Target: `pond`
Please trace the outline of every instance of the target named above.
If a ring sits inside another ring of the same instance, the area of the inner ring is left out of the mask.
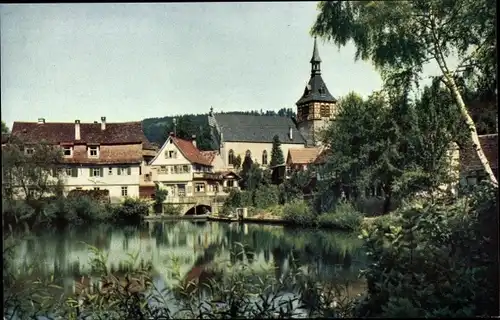
[[[353,297],[365,290],[365,283],[357,276],[366,263],[366,256],[357,235],[328,230],[289,229],[282,226],[269,225],[180,220],[181,221],[149,222],[140,226],[119,227],[104,225],[71,227],[64,230],[45,230],[20,238],[13,252],[12,265],[18,274],[18,278],[54,277],[54,282],[68,295],[74,294],[87,285],[99,282],[99,275],[92,271],[90,260],[92,256],[89,251],[89,245],[101,250],[106,257],[107,268],[118,275],[123,268],[124,262],[130,260],[132,255],[137,263],[150,264],[150,275],[156,288],[173,288],[181,282],[188,280],[202,280],[217,270],[226,271],[226,262],[233,264],[244,263],[254,270],[262,270],[279,279],[291,272],[292,264],[321,283],[348,284],[347,294]]]

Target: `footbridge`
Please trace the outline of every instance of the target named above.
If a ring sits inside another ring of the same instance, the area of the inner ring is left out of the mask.
[[[179,209],[182,215],[201,215],[210,212],[214,213],[218,213],[228,195],[219,195],[217,196],[199,196],[171,197],[167,197],[164,202],[165,205],[173,205]]]

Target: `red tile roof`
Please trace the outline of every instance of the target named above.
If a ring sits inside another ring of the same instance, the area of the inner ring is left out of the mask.
[[[14,122],[11,135],[28,144],[36,144],[44,141],[56,145],[73,145],[73,151],[72,156],[63,158],[65,163],[102,165],[107,164],[123,164],[140,163],[143,158],[143,148],[148,150],[154,148],[144,135],[142,128],[141,122],[107,123],[105,130],[101,130],[101,123],[80,123],[80,140],[75,140],[75,123],[66,123],[48,122],[44,123],[30,122]],[[91,145],[96,144],[100,145],[98,158],[89,157],[86,145]]]
[[[479,135],[479,139],[484,153],[489,161],[491,168],[494,169],[498,168],[498,134]],[[469,145],[460,151],[460,163],[461,171],[465,171],[482,170],[482,165],[472,145]]]
[[[217,154],[217,151],[200,151],[203,157],[204,156],[211,164]]]
[[[170,136],[170,137],[174,143],[181,152],[190,162],[207,166],[212,166],[211,161],[204,156],[198,148],[193,145],[192,141],[185,140],[174,136]]]
[[[94,143],[101,144],[127,144],[144,143],[144,147],[149,149],[150,143],[144,134],[141,122],[106,123],[106,130],[101,130],[101,123],[80,123],[80,140],[75,140],[75,123],[68,123],[48,122],[44,123],[30,122],[14,122],[12,129],[12,135],[16,135],[26,143],[38,143],[44,140],[53,144],[67,143],[84,144]]]

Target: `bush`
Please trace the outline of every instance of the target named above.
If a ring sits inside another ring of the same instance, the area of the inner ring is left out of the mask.
[[[87,196],[83,195],[81,196],[75,196],[67,198],[59,198],[50,202],[44,207],[44,212],[49,219],[57,223],[76,223],[81,222],[104,221],[112,218],[112,214],[101,201],[93,199]]]
[[[316,217],[307,203],[302,200],[295,200],[286,204],[283,208],[283,218],[288,221],[292,223],[301,225],[306,226],[312,226],[316,224]]]
[[[493,306],[497,303],[495,287],[499,283],[488,279],[488,270],[494,270],[494,258],[484,250],[487,243],[479,218],[483,209],[488,210],[496,206],[498,188],[493,191],[478,190],[479,194],[472,198],[472,205],[468,206],[468,199],[462,199],[451,204],[418,203],[401,209],[399,218],[386,225],[378,223],[368,230],[361,231],[368,253],[372,261],[365,273],[368,289],[367,296],[357,309],[357,317],[467,317],[493,315],[495,311]]]
[[[2,199],[2,213],[5,226],[10,224],[14,225],[27,221],[32,220],[35,214],[35,210],[24,201],[16,200],[8,200]]]
[[[278,203],[279,201],[279,191],[277,185],[268,185],[266,186],[262,186],[255,191],[254,198],[254,207],[262,209],[267,208]]]
[[[123,203],[114,208],[113,215],[115,222],[128,224],[132,224],[137,223],[143,221],[144,217],[149,214],[149,203],[145,200],[130,198],[126,198]]]
[[[174,215],[179,216],[183,213],[180,211],[180,207],[174,205],[169,203],[165,203],[167,204],[163,204],[163,214],[168,215]]]
[[[231,190],[229,193],[229,194],[224,203],[224,207],[232,208],[236,208],[241,206],[241,193],[240,191],[235,189],[231,189]]]
[[[363,215],[356,210],[353,205],[347,202],[344,202],[337,205],[335,211],[331,213],[327,213],[321,214],[318,218],[318,225],[322,227],[338,228],[342,229],[355,230],[359,229],[363,220]]]

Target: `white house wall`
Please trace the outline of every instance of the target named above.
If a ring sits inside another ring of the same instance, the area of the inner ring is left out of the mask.
[[[188,159],[186,159],[182,153],[173,142],[171,143],[172,140],[169,137],[167,140],[159,151],[156,157],[151,161],[150,165],[153,172],[153,179],[162,183],[175,182],[181,182],[192,181],[192,166]],[[167,174],[163,174],[158,171],[163,166],[172,166],[175,165],[189,165],[189,173],[174,173],[170,172]],[[165,158],[165,152],[169,151],[176,151],[177,153],[176,158]]]

